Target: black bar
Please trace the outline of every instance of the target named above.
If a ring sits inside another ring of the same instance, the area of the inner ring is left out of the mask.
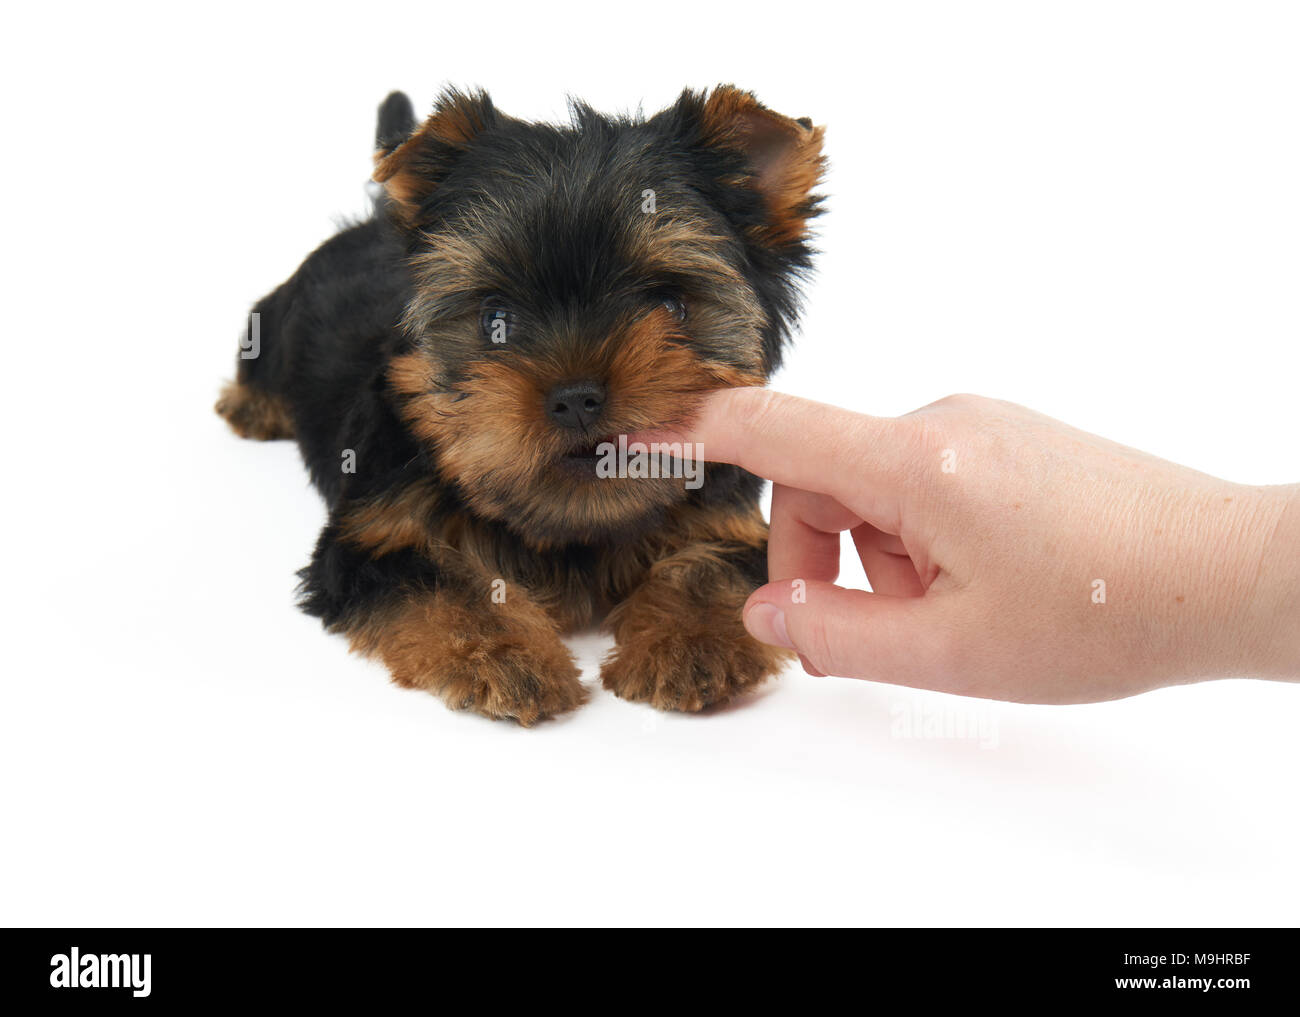
[[[437,1009],[463,994],[482,994],[484,1004],[495,1008],[514,994],[526,1001],[552,994],[551,1006],[567,1006],[558,993],[581,997],[596,988],[606,1009],[697,1007],[712,997],[732,1008],[752,999],[768,1010],[784,999],[802,999],[799,1009],[821,1009],[840,997],[871,1009],[899,996],[928,1012],[935,1004],[1072,1001],[1231,1008],[1294,1002],[1297,997],[1296,935],[1292,930],[1153,929],[1117,930],[834,930],[817,933],[757,930],[625,930],[586,935],[583,930],[531,930],[30,929],[6,931],[0,958],[0,1006],[18,1002],[44,1010],[66,1006],[170,1009],[178,1004],[246,1005],[251,1001],[375,1005],[409,1001]],[[77,985],[55,987],[50,981],[67,982],[75,947],[80,973]],[[126,985],[91,987],[82,981],[115,979]],[[142,987],[145,955],[149,957],[147,996]]]

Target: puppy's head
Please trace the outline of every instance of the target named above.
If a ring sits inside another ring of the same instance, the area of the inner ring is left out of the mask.
[[[686,495],[682,478],[600,477],[595,447],[620,434],[657,428],[684,419],[702,394],[721,387],[762,384],[778,364],[796,309],[796,281],[809,264],[808,221],[819,209],[813,190],[822,173],[821,128],[776,114],[745,92],[723,86],[710,93],[685,91],[674,105],[649,119],[608,117],[576,104],[570,126],[525,123],[499,113],[485,94],[444,93],[431,117],[404,140],[380,147],[375,176],[387,188],[386,208],[407,238],[415,287],[403,321],[410,347],[393,361],[389,378],[409,423],[472,507],[540,543],[608,539],[643,522]]]

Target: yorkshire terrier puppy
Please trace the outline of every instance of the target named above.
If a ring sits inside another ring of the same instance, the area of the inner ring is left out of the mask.
[[[601,668],[602,685],[619,696],[663,709],[695,711],[742,694],[783,668],[785,653],[752,640],[741,624],[747,594],[766,580],[766,527],[759,508],[761,480],[733,466],[697,463],[702,482],[692,483],[690,469],[611,470],[605,453],[631,436],[686,421],[703,394],[723,387],[762,385],[778,365],[797,312],[796,283],[809,266],[808,221],[819,212],[822,128],[774,113],[746,92],[725,85],[709,93],[686,90],[674,104],[650,118],[604,116],[577,102],[569,126],[524,122],[499,112],[486,94],[446,91],[425,123],[417,124],[408,98],[396,92],[380,108],[374,178],[384,189],[372,217],[339,233],[310,255],[290,279],[256,304],[233,381],[216,407],[241,437],[295,440],[330,513],[309,565],[301,571],[300,605],[363,653],[381,658],[398,684],[435,693],[451,707],[527,724],[580,706],[587,693],[561,636],[603,619],[617,642]]]

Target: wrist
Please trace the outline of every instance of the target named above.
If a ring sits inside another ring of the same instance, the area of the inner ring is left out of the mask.
[[[1300,681],[1300,485],[1260,489],[1268,506],[1271,522],[1265,535],[1248,606],[1256,623],[1259,637],[1250,661],[1253,676]]]

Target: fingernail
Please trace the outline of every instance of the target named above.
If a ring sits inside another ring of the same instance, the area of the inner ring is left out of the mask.
[[[773,605],[766,603],[758,603],[744,617],[745,626],[753,637],[763,643],[793,649],[793,645],[788,635],[784,613]]]

